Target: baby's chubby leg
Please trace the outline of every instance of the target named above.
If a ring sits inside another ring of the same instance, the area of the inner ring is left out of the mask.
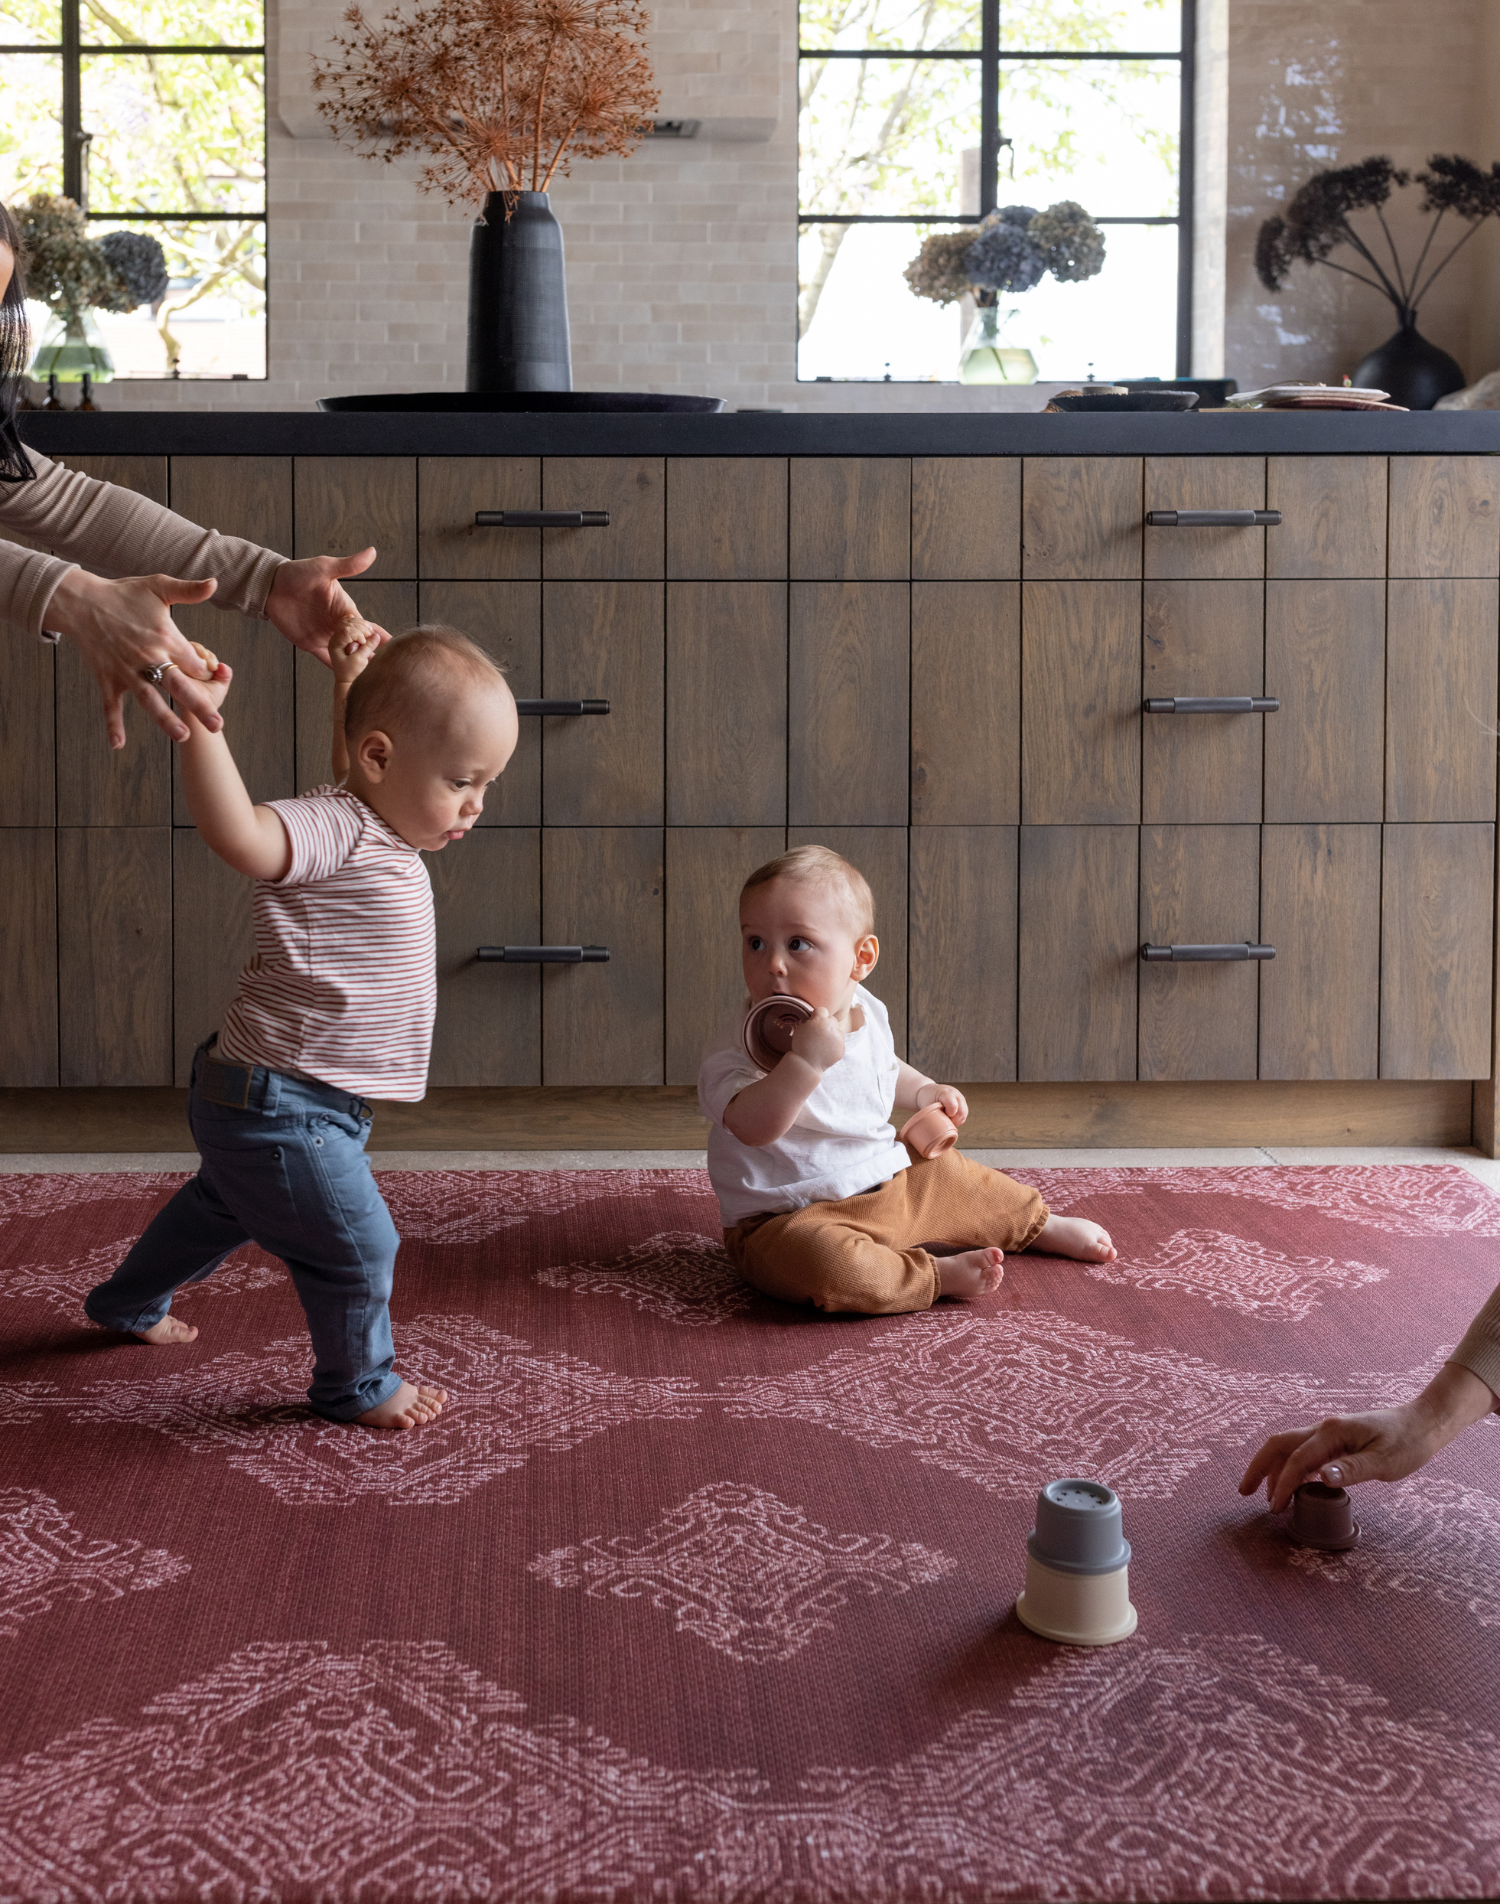
[[[1118,1254],[1107,1231],[1091,1219],[1050,1214],[1041,1230],[1029,1245],[1028,1249],[1088,1262],[1105,1262],[1115,1260]]]

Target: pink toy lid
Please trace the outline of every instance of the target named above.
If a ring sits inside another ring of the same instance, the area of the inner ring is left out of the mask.
[[[768,1071],[792,1048],[793,1034],[798,1026],[812,1016],[814,1008],[805,1001],[792,995],[776,994],[753,1005],[747,1014],[743,1028],[743,1043],[748,1056],[758,1068]]]

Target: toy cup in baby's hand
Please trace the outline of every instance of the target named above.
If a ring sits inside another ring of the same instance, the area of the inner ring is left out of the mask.
[[[814,1008],[803,1000],[791,995],[776,994],[753,1005],[747,1014],[743,1028],[744,1047],[752,1062],[762,1071],[770,1071],[792,1047],[793,1035],[798,1027],[813,1016]]]
[[[898,1133],[898,1140],[906,1144],[925,1160],[944,1153],[956,1144],[958,1133],[956,1127],[939,1105],[934,1104],[918,1111],[903,1126]]]

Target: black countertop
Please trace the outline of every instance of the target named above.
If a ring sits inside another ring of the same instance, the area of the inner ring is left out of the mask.
[[[1500,453],[1500,411],[1406,413],[1383,416],[1358,412],[1050,415],[1035,413],[978,414],[740,413],[697,415],[523,415],[108,410],[99,413],[33,412],[19,418],[23,439],[44,454],[271,455],[817,456],[1414,454]]]

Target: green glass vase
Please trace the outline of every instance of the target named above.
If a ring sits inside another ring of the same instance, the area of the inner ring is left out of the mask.
[[[115,366],[89,310],[54,312],[33,357],[28,374],[36,381],[45,382],[52,375],[61,383],[78,383],[86,374],[97,384],[113,379]]]
[[[1037,365],[1030,350],[1002,342],[1002,331],[1012,312],[1003,317],[995,306],[979,308],[963,341],[960,352],[959,381],[965,384],[1031,384],[1037,380]]]

